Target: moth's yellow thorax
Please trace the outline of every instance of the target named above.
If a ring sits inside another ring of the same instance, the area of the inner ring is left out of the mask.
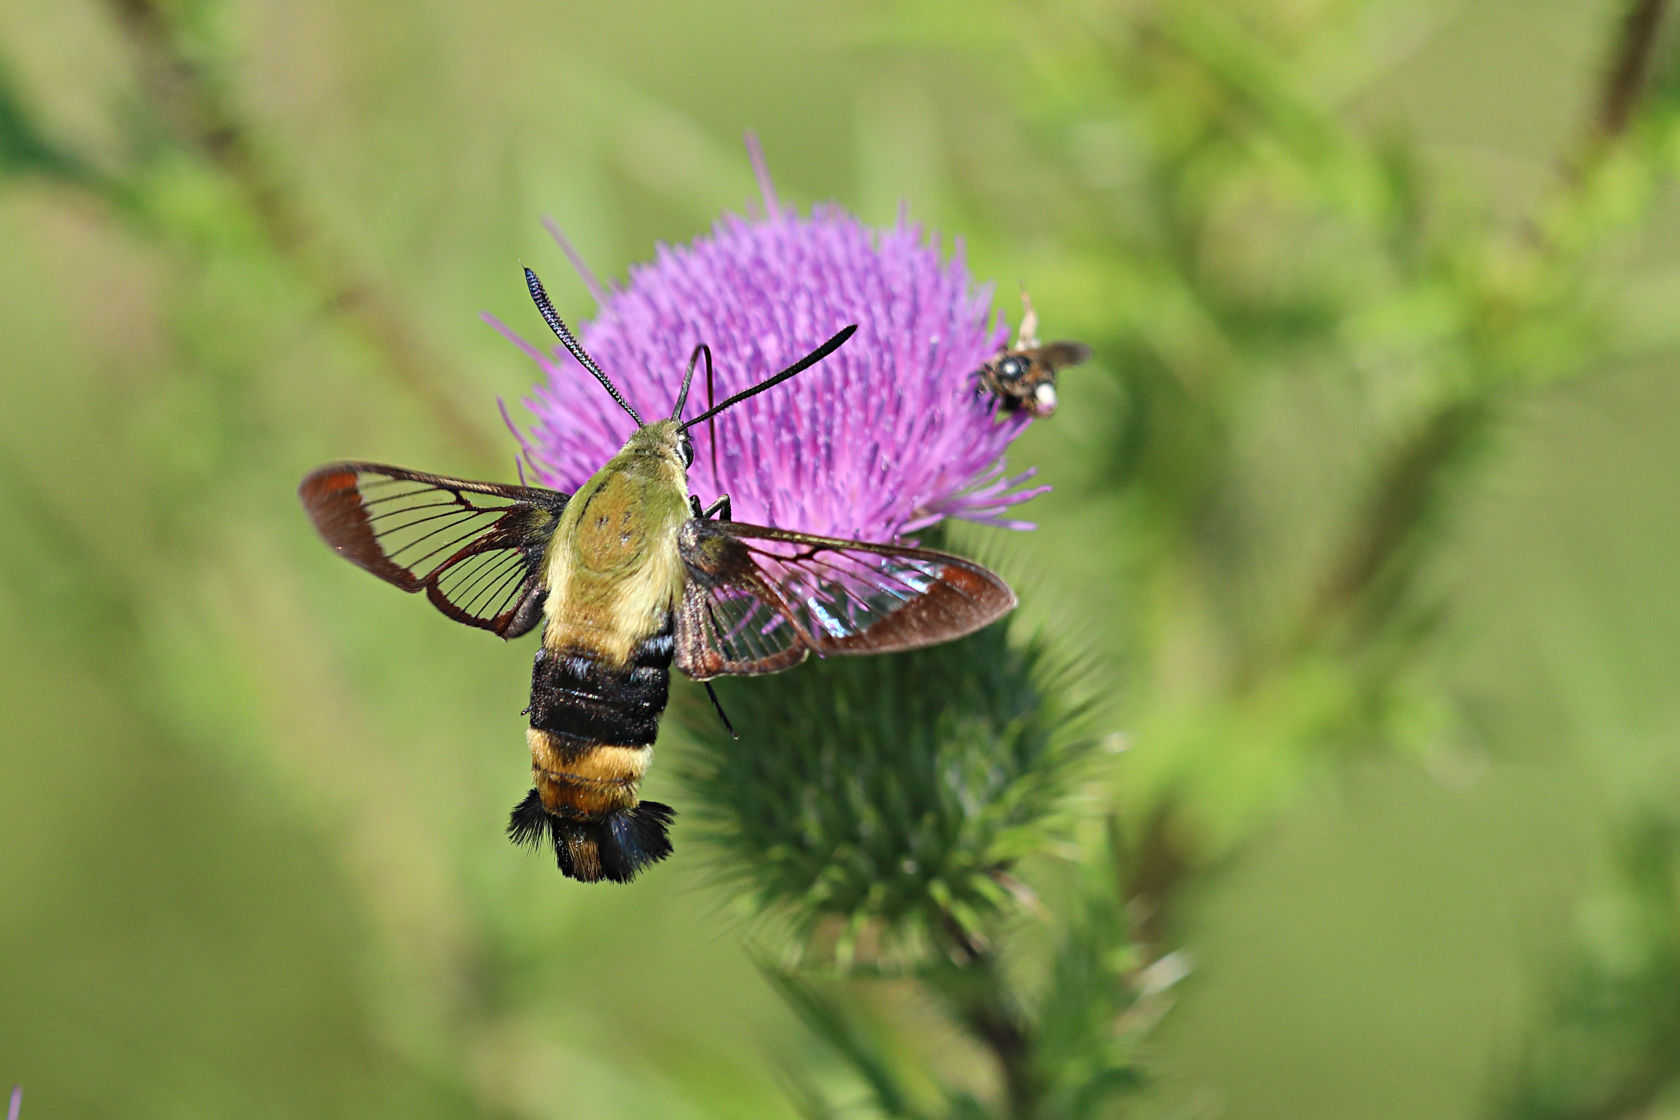
[[[686,474],[674,451],[674,426],[666,420],[639,430],[626,447],[572,496],[563,514],[547,558],[544,645],[553,650],[589,650],[613,665],[626,664],[635,645],[663,626],[682,594],[684,569],[677,548],[678,531],[688,514]]]

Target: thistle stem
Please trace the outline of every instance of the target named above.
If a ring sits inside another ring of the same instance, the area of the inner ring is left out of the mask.
[[[994,1056],[1001,1076],[1010,1118],[1025,1120],[1038,1114],[1039,1089],[1031,1068],[1032,1045],[1029,1029],[1016,1009],[993,952],[949,916],[944,923],[955,973],[947,983],[934,982],[958,1019]]]

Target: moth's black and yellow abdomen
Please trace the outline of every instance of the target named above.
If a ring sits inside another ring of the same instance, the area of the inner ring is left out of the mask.
[[[628,881],[643,867],[671,854],[667,830],[674,813],[668,805],[640,801],[637,795],[668,696],[674,630],[669,618],[663,628],[633,645],[627,664],[618,665],[598,651],[577,647],[565,651],[539,650],[534,664],[528,738],[532,753],[533,789],[513,812],[508,831],[515,843],[539,845],[545,838],[552,844],[560,870],[569,877],[585,881]]]
[[[531,728],[554,733],[560,740],[579,743],[607,743],[625,746],[647,746],[655,741],[660,717],[666,705],[669,691],[670,635],[665,635],[664,663],[614,669],[593,653],[580,650],[558,656],[541,649],[535,658],[530,715]]]

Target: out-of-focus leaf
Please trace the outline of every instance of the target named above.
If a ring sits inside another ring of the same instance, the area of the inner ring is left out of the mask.
[[[52,140],[33,112],[26,104],[3,60],[0,60],[0,175],[21,175],[36,174],[80,182],[91,178],[86,167]]]

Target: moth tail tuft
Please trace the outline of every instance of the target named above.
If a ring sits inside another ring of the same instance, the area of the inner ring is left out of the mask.
[[[543,807],[538,792],[534,787],[512,811],[506,833],[512,842],[523,847],[539,848],[545,838],[551,834],[551,819]]]
[[[615,881],[628,882],[644,867],[668,857],[673,849],[668,837],[668,830],[675,814],[671,805],[643,800],[633,807],[613,813],[597,824],[603,827],[604,836],[599,845],[603,870],[606,877]]]
[[[565,876],[584,882],[630,882],[645,866],[666,858],[673,851],[667,832],[675,813],[669,805],[648,801],[595,818],[552,815],[544,809],[537,791],[533,789],[511,814],[508,829],[509,838],[517,844],[538,847],[546,837],[554,847],[558,867]]]

